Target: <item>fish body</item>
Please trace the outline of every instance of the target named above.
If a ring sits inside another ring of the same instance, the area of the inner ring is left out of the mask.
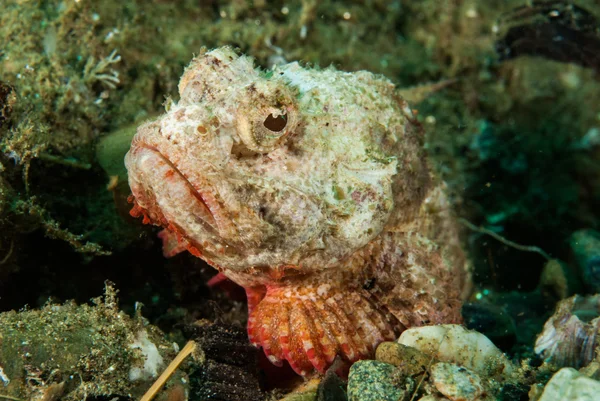
[[[198,55],[186,69],[179,83],[180,101],[172,103],[164,115],[139,127],[125,160],[134,203],[131,215],[144,217],[145,222],[163,226],[164,251],[169,255],[185,249],[200,257],[247,290],[249,309],[248,331],[251,342],[263,348],[272,363],[281,364],[285,360],[302,376],[325,371],[337,356],[349,361],[370,357],[378,343],[396,338],[403,329],[416,325],[458,322],[462,293],[468,281],[464,259],[443,191],[432,177],[422,146],[422,133],[407,102],[402,99],[389,79],[364,71],[349,73],[330,68],[313,69],[292,63],[266,71],[254,67],[252,59],[225,47]]]

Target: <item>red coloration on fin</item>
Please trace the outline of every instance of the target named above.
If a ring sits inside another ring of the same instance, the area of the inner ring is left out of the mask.
[[[207,284],[209,287],[213,287],[217,286],[222,283],[229,280],[222,272],[219,272],[209,280],[208,280]]]
[[[130,212],[129,212],[132,217],[136,218],[144,216],[143,217],[143,224],[151,224],[153,223],[149,216],[148,215],[146,210],[138,205],[133,196],[134,195],[130,195],[128,198],[128,203],[133,203],[133,207]]]
[[[129,214],[134,218],[143,217],[143,224],[152,224],[164,226],[166,228],[158,234],[163,243],[163,255],[166,257],[171,257],[186,250],[195,256],[201,258],[202,254],[198,248],[187,241],[180,233],[177,227],[167,221],[163,216],[158,216],[155,220],[149,217],[147,210],[138,205],[133,195],[128,197],[128,202],[133,203],[134,205]],[[206,261],[210,264],[212,262]]]
[[[291,286],[268,286],[263,296],[255,289],[247,290],[249,302],[249,312],[248,331],[250,340],[253,344],[262,347],[269,360],[280,367],[283,360],[287,360],[294,371],[303,376],[311,374],[314,370],[323,373],[330,367],[338,354],[346,362],[352,362],[372,356],[377,345],[383,341],[395,339],[403,326],[395,319],[381,311],[385,309],[367,292],[361,289],[340,291],[327,285],[299,287]]]
[[[207,281],[207,285],[212,288],[218,288],[222,290],[226,293],[229,298],[240,302],[245,300],[244,289],[228,278],[224,274],[220,272]]]
[[[164,229],[159,232],[157,236],[162,240],[162,244],[163,254],[166,258],[172,257],[186,250],[187,250],[186,244],[182,243],[178,238],[177,234],[174,233],[168,229]]]
[[[248,321],[248,328],[249,340],[252,344],[256,345],[260,344],[258,338],[254,337],[255,332],[256,328],[256,322],[253,316],[253,312],[255,308],[260,302],[264,297],[266,293],[266,289],[261,286],[259,287],[249,287],[245,288],[246,292],[247,299],[249,320]]]
[[[203,257],[202,256],[202,253],[194,246],[188,243],[186,249],[193,255],[199,258]]]

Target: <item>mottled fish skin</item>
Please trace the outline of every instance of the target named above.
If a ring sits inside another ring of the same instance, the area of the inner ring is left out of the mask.
[[[167,257],[185,249],[200,257],[247,290],[249,307],[248,331],[251,342],[262,347],[272,363],[279,364],[286,360],[301,376],[325,371],[337,355],[348,361],[371,357],[378,342],[393,339],[408,326],[460,321],[461,295],[468,281],[466,264],[442,188],[434,184],[422,147],[422,133],[410,109],[389,80],[365,71],[349,73],[332,69],[308,69],[294,62],[265,72],[254,67],[252,59],[225,47],[198,55],[186,69],[179,84],[180,99],[164,115],[139,127],[125,160],[134,204],[131,214],[166,229],[161,233]]]

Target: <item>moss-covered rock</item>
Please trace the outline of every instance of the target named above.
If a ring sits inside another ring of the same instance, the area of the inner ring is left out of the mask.
[[[61,400],[79,400],[94,396],[139,398],[158,375],[164,366],[175,354],[172,344],[166,341],[163,334],[156,328],[145,323],[142,317],[132,318],[118,310],[115,290],[107,285],[105,299],[94,299],[95,306],[66,303],[61,305],[49,303],[40,310],[25,310],[0,314],[0,366],[6,386],[2,393],[19,399],[36,400],[59,399],[47,397],[55,393],[59,395]]]

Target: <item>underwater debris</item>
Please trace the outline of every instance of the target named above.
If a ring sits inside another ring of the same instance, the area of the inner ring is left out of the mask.
[[[140,401],[150,401],[155,397],[172,375],[174,374],[181,364],[188,356],[193,355],[196,350],[196,343],[193,341],[189,341],[152,385],[148,391],[143,396]],[[176,393],[178,397],[179,390]],[[169,400],[171,396],[169,393]]]
[[[529,5],[518,7],[509,13],[505,14],[501,22],[509,26],[508,32],[495,44],[501,59],[505,60],[527,55],[540,56],[563,62],[571,62],[600,71],[600,24],[600,20],[584,8],[576,5],[569,1],[534,1]]]
[[[73,248],[77,252],[95,255],[99,256],[104,255],[109,255],[112,253],[104,249],[99,245],[95,243],[86,241],[84,243],[85,235],[81,234],[74,234],[66,229],[61,228],[59,223],[50,217],[44,208],[37,204],[37,200],[34,196],[25,201],[19,200],[15,203],[15,212],[21,214],[28,215],[35,221],[45,230],[45,234],[50,238],[62,240],[70,244]]]
[[[577,295],[559,302],[554,313],[546,322],[542,331],[535,342],[535,352],[542,355],[547,361],[559,367],[569,367],[578,368],[588,365],[594,358],[596,348],[600,345],[600,294],[584,297],[586,296]]]

